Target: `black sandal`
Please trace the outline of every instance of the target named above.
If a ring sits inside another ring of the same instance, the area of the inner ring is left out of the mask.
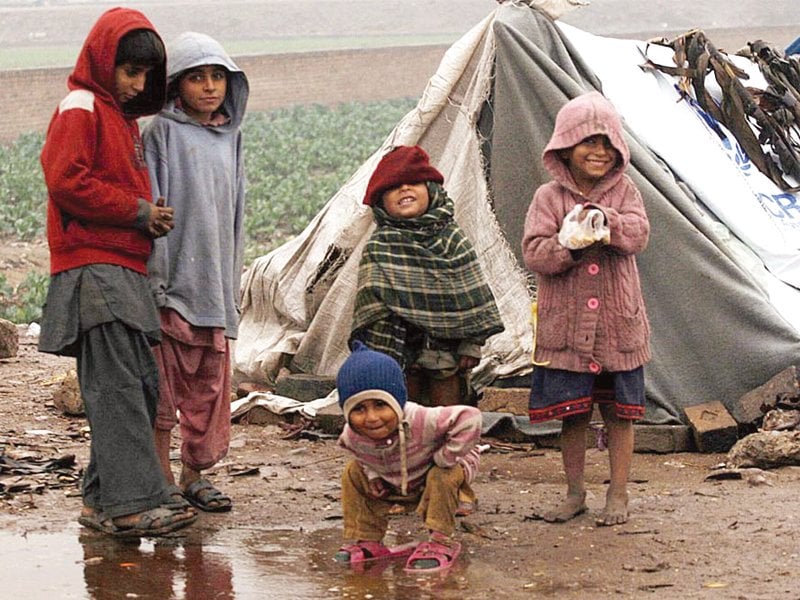
[[[184,489],[183,494],[186,500],[198,509],[208,512],[226,512],[231,510],[232,506],[231,498],[223,493],[218,489],[207,479],[202,478],[190,484]]]

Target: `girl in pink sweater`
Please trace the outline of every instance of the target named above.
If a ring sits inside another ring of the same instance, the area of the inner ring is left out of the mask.
[[[615,525],[628,521],[627,480],[630,472],[634,444],[633,421],[644,416],[644,364],[650,359],[649,328],[635,258],[648,244],[649,224],[639,191],[625,173],[630,157],[619,117],[610,102],[596,91],[572,99],[558,113],[553,134],[543,153],[543,164],[554,179],[537,190],[527,213],[522,245],[525,266],[537,275],[538,321],[535,334],[534,368],[530,401],[530,420],[534,423],[556,418],[562,419],[561,445],[568,492],[562,504],[538,515],[549,522],[564,522],[586,511],[584,473],[586,434],[594,403],[598,404],[607,428],[611,477],[604,510],[595,518],[598,525]]]
[[[342,479],[342,496],[345,544],[335,556],[338,561],[353,563],[390,556],[393,552],[381,543],[387,531],[389,511],[396,504],[415,507],[429,533],[428,541],[419,544],[407,560],[406,568],[414,571],[439,570],[450,566],[460,551],[460,544],[452,539],[460,490],[471,495],[469,487],[479,468],[479,452],[476,446],[481,432],[481,412],[476,408],[464,405],[427,407],[408,401],[404,374],[398,362],[387,355],[370,349],[356,340],[352,353],[342,366],[337,376],[338,398],[347,422],[338,443],[353,455],[353,460],[346,466]]]

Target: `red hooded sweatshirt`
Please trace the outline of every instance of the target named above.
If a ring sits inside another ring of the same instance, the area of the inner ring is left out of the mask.
[[[124,107],[116,100],[115,59],[118,42],[127,33],[136,29],[156,30],[140,11],[116,7],[101,15],[87,37],[68,82],[69,94],[62,100],[51,119],[41,157],[41,162],[48,191],[47,232],[50,249],[50,270],[52,274],[87,265],[101,263],[119,265],[144,274],[152,243],[140,219],[137,227],[140,200],[152,202],[150,182],[143,156],[137,117],[158,113],[164,103],[166,88],[165,63],[149,71],[144,91]]]

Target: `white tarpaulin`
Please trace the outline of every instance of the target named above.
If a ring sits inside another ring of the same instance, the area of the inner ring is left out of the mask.
[[[653,360],[645,367],[646,423],[684,423],[683,407],[718,399],[733,412],[740,397],[792,364],[800,364],[800,334],[792,308],[799,305],[796,289],[783,282],[798,282],[795,197],[777,192],[748,163],[728,134],[720,138],[691,104],[678,102],[671,76],[641,70],[646,43],[598,38],[572,28],[558,28],[552,19],[524,4],[505,2],[449,49],[417,105],[296,239],[255,261],[244,280],[243,312],[234,365],[241,376],[271,381],[282,366],[303,373],[333,376],[347,355],[360,252],[373,227],[371,214],[361,203],[368,179],[381,156],[393,145],[418,143],[427,149],[433,163],[442,173],[456,209],[456,219],[473,243],[498,303],[506,331],[489,339],[476,376],[478,384],[531,371],[530,292],[518,260],[523,221],[535,189],[550,179],[541,162],[541,153],[550,136],[557,112],[569,99],[594,88],[603,91],[623,114],[631,153],[630,175],[641,192],[651,224],[650,246],[637,257],[652,333]]]
[[[672,65],[673,53],[671,48],[634,40],[620,40],[595,36],[561,23],[562,30],[601,81],[603,92],[612,102],[639,139],[666,162],[677,176],[686,183],[709,210],[760,259],[772,277],[763,277],[763,283],[784,315],[800,332],[800,196],[782,190],[754,166],[733,135],[690,98],[682,99],[674,78],[656,70],[640,68],[647,57],[656,64]],[[749,75],[747,86],[765,89],[767,84],[756,65],[744,57],[730,56],[731,60]],[[709,91],[718,98],[722,94],[712,76],[707,81]]]
[[[432,77],[417,107],[403,118],[384,143],[334,195],[306,229],[297,238],[254,262],[244,281],[243,311],[235,353],[235,367],[249,377],[271,380],[276,376],[284,356],[289,355],[294,370],[323,375],[334,375],[347,354],[360,253],[374,226],[371,210],[362,203],[368,180],[381,157],[393,146],[421,144],[435,159],[436,168],[445,175],[445,186],[455,205],[456,220],[472,241],[504,319],[505,331],[487,340],[480,365],[473,372],[473,383],[479,386],[499,377],[525,371],[530,366],[531,331],[528,319],[530,298],[524,273],[519,268],[488,203],[481,144],[474,120],[491,91],[493,46],[490,15],[448,50],[436,74]]]

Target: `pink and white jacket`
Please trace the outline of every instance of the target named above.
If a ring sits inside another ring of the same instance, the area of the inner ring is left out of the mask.
[[[537,274],[538,327],[534,360],[551,368],[577,372],[628,371],[643,365],[650,359],[649,339],[650,333],[635,256],[646,248],[650,230],[641,195],[631,179],[624,172],[631,157],[623,135],[622,126],[613,106],[597,91],[574,99],[560,111],[553,134],[543,153],[543,164],[554,179],[537,189],[527,214],[522,243],[523,260],[526,267]],[[572,147],[584,139],[597,134],[606,135],[621,157],[619,164],[597,183],[587,197],[581,194],[566,163],[559,157],[559,150]],[[558,242],[558,233],[565,215],[578,203],[602,210],[611,232],[610,244],[584,252],[572,252]]]
[[[462,465],[467,482],[471,482],[477,474],[480,462],[480,456],[477,444],[480,438],[482,419],[480,410],[474,407],[460,405],[456,406],[428,407],[409,401],[404,406],[405,449],[403,449],[398,431],[386,439],[377,441],[358,434],[347,423],[339,439],[339,445],[349,451],[362,466],[368,479],[382,479],[398,490],[402,489],[404,473],[401,464],[407,465],[407,493],[412,494],[424,485],[427,472],[434,465],[445,468],[451,468],[458,464]],[[405,451],[405,461],[402,455]]]

